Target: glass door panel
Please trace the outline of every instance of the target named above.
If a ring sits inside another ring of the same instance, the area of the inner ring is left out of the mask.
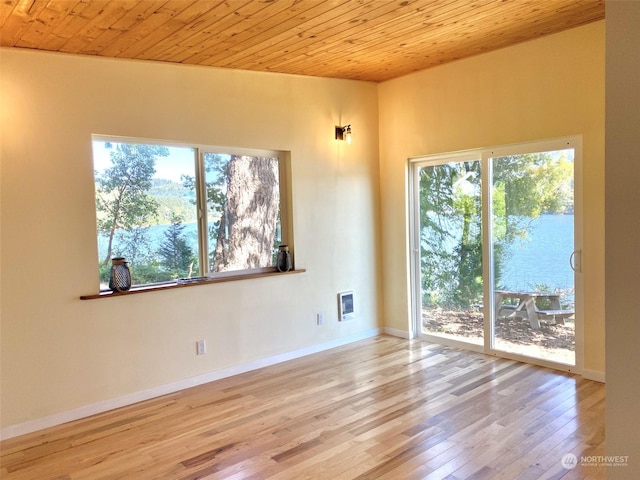
[[[419,260],[417,267],[420,284],[420,327],[423,334],[472,344],[483,345],[483,311],[482,307],[483,289],[482,258],[481,175],[481,162],[476,160],[418,166],[416,183],[418,211],[416,241]]]
[[[493,295],[494,303],[492,348],[501,351],[575,366],[575,300],[574,273],[570,265],[570,258],[574,249],[574,149],[562,150],[492,158],[492,237]]]

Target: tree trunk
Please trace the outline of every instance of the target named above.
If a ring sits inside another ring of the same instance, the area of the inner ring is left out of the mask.
[[[111,226],[109,232],[107,251],[103,264],[106,267],[111,259],[115,232],[118,226],[119,215],[120,211],[120,206],[122,202],[122,198],[124,194],[124,190],[120,190],[114,209],[113,218],[111,222]]]
[[[211,270],[216,272],[272,266],[273,244],[275,236],[280,202],[279,193],[278,159],[246,156],[231,156],[227,171],[227,191],[223,215],[220,221],[213,263]]]
[[[110,260],[111,260],[112,252],[113,241],[115,233],[115,223],[114,226],[110,229],[108,241],[107,252],[104,260],[103,263],[104,266],[107,266]]]

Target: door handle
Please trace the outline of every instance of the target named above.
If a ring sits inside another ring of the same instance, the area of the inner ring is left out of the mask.
[[[569,258],[569,264],[571,268],[574,272],[580,273],[581,271],[581,250],[574,250],[571,254]]]

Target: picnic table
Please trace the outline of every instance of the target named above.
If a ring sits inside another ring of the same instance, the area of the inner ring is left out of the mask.
[[[495,300],[495,310],[497,318],[503,318],[514,317],[528,319],[532,328],[535,329],[540,329],[540,320],[552,320],[557,324],[564,324],[565,319],[574,315],[575,311],[572,309],[562,309],[560,302],[560,295],[555,293],[545,292],[512,291],[502,290],[497,290],[494,292]],[[550,308],[539,308],[536,302],[538,300],[549,300]],[[505,304],[505,299],[510,302]]]

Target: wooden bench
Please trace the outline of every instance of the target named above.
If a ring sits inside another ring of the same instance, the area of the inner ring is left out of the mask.
[[[535,311],[539,318],[543,320],[553,320],[557,324],[565,325],[565,319],[571,317],[575,315],[575,311],[570,309],[552,310],[540,310],[536,309]]]
[[[564,324],[566,318],[573,316],[575,314],[574,310],[566,309],[561,309],[560,298],[560,294],[549,292],[528,292],[496,290],[494,295],[496,318],[520,318],[527,319],[533,329],[540,329],[540,320],[548,321],[552,320],[557,324]],[[535,304],[538,299],[548,300],[552,309],[541,309]],[[508,299],[512,302],[517,301],[517,306],[512,303],[502,303]]]

